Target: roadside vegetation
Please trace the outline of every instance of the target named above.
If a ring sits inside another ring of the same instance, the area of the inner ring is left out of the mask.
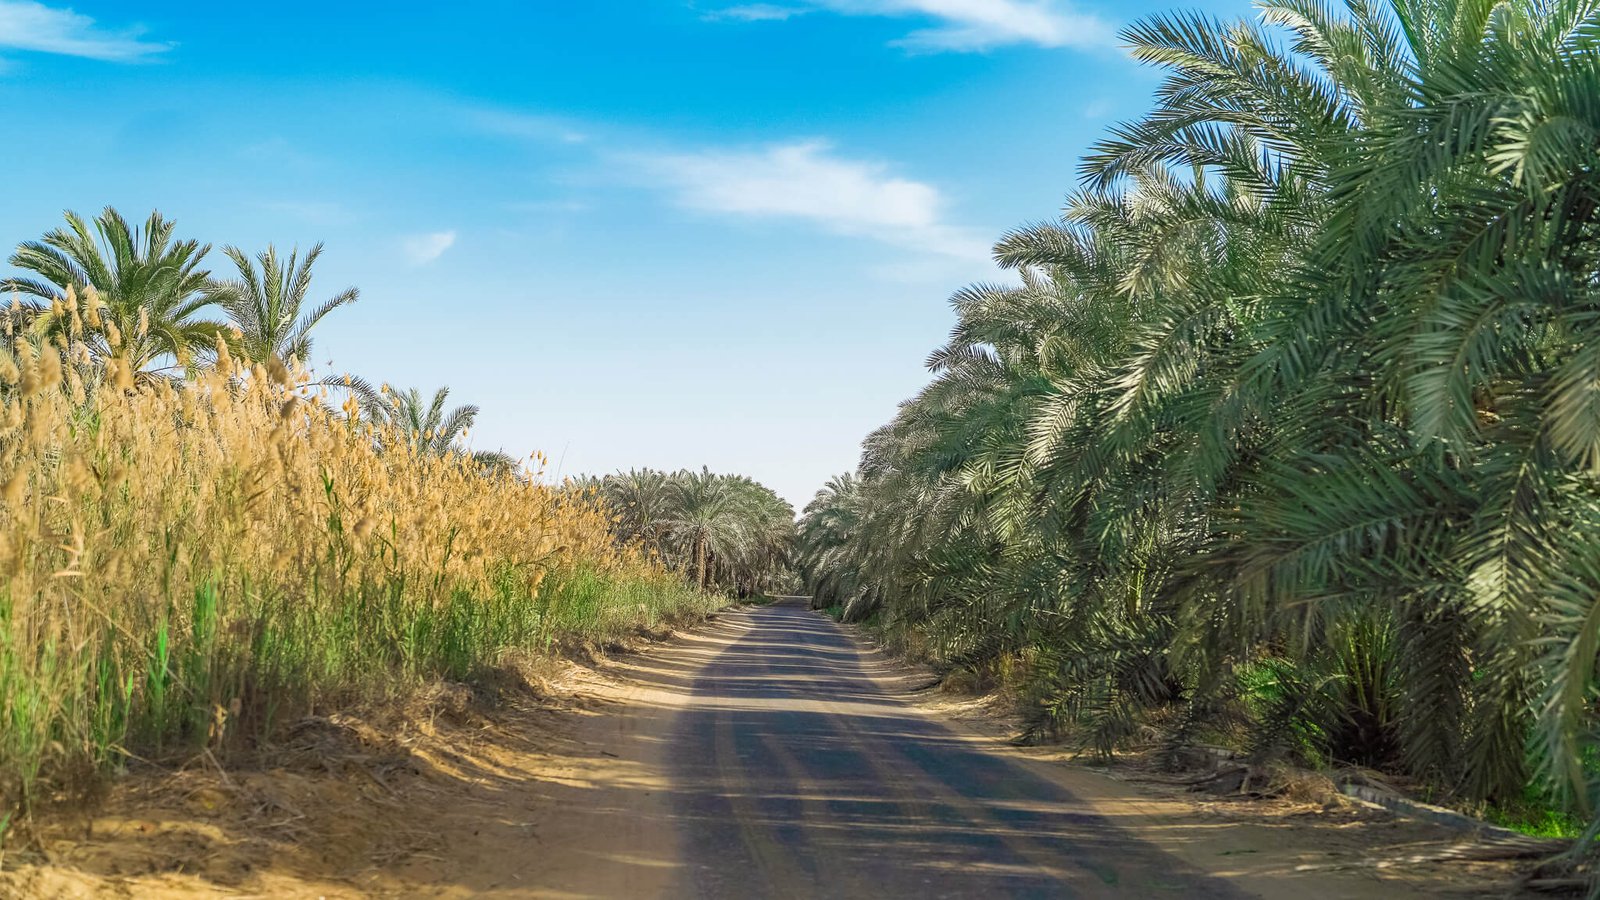
[[[439,679],[472,681],[518,655],[568,643],[603,643],[698,618],[726,602],[705,589],[730,587],[747,574],[713,509],[698,568],[676,573],[675,537],[659,545],[616,530],[616,517],[593,486],[547,483],[540,458],[471,451],[464,442],[478,409],[449,406],[447,391],[392,390],[349,375],[315,377],[306,370],[313,329],[329,313],[358,299],[353,289],[314,300],[311,268],[320,253],[250,256],[226,249],[238,277],[215,277],[203,267],[208,247],[175,238],[172,223],[155,214],[137,228],[111,209],[92,221],[69,214],[66,226],[16,250],[0,323],[0,833],[44,800],[91,794],[128,759],[214,761],[271,739],[280,726],[348,704],[394,697]],[[780,528],[766,551],[782,555]]]
[[[1000,239],[994,255],[1021,283],[972,285],[952,299],[959,324],[928,360],[933,381],[866,441],[859,471],[833,480],[804,511],[797,554],[809,591],[848,620],[874,623],[895,643],[980,674],[1013,672],[1036,735],[1059,735],[1106,756],[1157,734],[1165,750],[1219,742],[1264,763],[1367,767],[1405,778],[1431,796],[1540,831],[1600,831],[1595,669],[1600,629],[1600,15],[1593,0],[1322,3],[1282,0],[1239,22],[1177,12],[1141,20],[1123,34],[1137,58],[1165,73],[1147,116],[1115,127],[1088,153],[1061,220],[1023,226]]]

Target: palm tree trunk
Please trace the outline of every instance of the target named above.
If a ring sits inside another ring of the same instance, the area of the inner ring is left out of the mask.
[[[706,588],[708,582],[706,537],[702,534],[696,536],[695,551],[695,569],[699,587],[703,592]]]

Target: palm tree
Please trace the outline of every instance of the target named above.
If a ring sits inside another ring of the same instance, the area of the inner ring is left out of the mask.
[[[446,409],[449,387],[441,387],[427,400],[418,388],[388,392],[387,399],[369,407],[368,414],[373,420],[389,429],[389,437],[411,448],[419,454],[444,456],[457,451],[459,441],[474,422],[480,410],[475,404]]]
[[[222,323],[198,317],[214,301],[208,290],[209,272],[199,267],[210,248],[191,240],[173,241],[174,223],[153,211],[141,229],[132,226],[114,209],[107,207],[91,224],[72,211],[65,213],[67,226],[47,233],[41,240],[24,242],[9,259],[12,265],[35,275],[0,280],[0,289],[38,299],[30,305],[35,329],[49,334],[73,329],[72,317],[58,312],[70,289],[97,308],[83,340],[97,360],[119,355],[136,371],[148,375],[159,361],[183,366],[213,350],[228,332]]]
[[[242,334],[237,341],[239,355],[252,362],[265,363],[272,359],[305,363],[309,357],[311,346],[310,332],[328,313],[339,307],[353,303],[358,299],[358,289],[348,288],[310,309],[306,309],[314,264],[324,248],[319,242],[309,250],[302,261],[294,250],[285,262],[271,245],[253,261],[235,246],[224,247],[224,252],[234,263],[239,273],[238,280],[214,284],[209,290]]]
[[[792,506],[763,485],[745,476],[722,476],[729,482],[734,498],[734,516],[744,533],[744,539],[736,544],[733,552],[719,559],[723,580],[738,596],[747,597],[775,588],[789,569],[795,533],[795,516]]]
[[[804,588],[820,606],[845,608],[858,602],[864,586],[862,574],[856,564],[852,540],[860,531],[865,512],[861,505],[861,480],[853,473],[846,473],[829,480],[804,509],[795,549],[795,558]]]
[[[746,477],[684,470],[673,473],[644,469],[609,475],[594,482],[600,496],[612,511],[618,540],[624,543],[640,543],[657,553],[670,566],[682,572],[702,590],[728,590],[745,597],[779,586],[788,568],[795,527],[793,508],[766,487]]]
[[[375,392],[361,380],[344,377],[329,377],[320,383],[348,389],[368,420],[380,426],[379,442],[396,442],[421,455],[444,456],[459,455],[471,461],[486,477],[517,477],[520,460],[502,450],[486,451],[471,451],[460,445],[480,411],[476,405],[465,405],[446,410],[449,387],[440,387],[429,400],[416,388],[396,392],[384,386]]]
[[[487,451],[472,451],[471,458],[485,476],[494,477],[514,477],[518,474],[520,462],[517,458],[501,450]]]
[[[688,556],[689,575],[702,590],[711,584],[711,566],[714,558],[733,554],[746,536],[731,513],[735,501],[729,483],[707,471],[682,473],[670,483],[669,490],[673,505],[662,525],[667,539]]]
[[[1163,706],[1178,743],[1226,721],[1249,723],[1251,751],[1386,765],[1426,780],[1448,797],[1518,801],[1537,770],[1581,811],[1600,785],[1588,761],[1599,748],[1592,696],[1600,643],[1600,301],[1600,109],[1586,99],[1600,96],[1592,2],[1347,3],[1342,12],[1303,0],[1264,3],[1259,24],[1171,14],[1139,22],[1125,34],[1137,57],[1167,71],[1153,111],[1095,146],[1062,221],[1025,227],[1001,239],[996,257],[1021,275],[1020,288],[980,286],[958,294],[952,340],[931,357],[932,383],[867,440],[856,479],[831,486],[805,511],[799,546],[806,583],[856,616],[932,636],[951,664],[983,666],[1009,653],[1031,659],[1032,709],[1105,753],[1141,728],[1140,712]]]
[[[671,477],[668,473],[650,469],[636,469],[607,476],[599,480],[597,486],[600,494],[616,518],[616,530],[625,540],[638,541],[658,553],[665,553],[663,524],[669,515],[672,498],[667,488]]]

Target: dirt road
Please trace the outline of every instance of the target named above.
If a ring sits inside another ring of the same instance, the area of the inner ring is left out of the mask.
[[[1247,833],[1175,817],[1102,776],[1027,761],[974,733],[948,726],[905,702],[905,671],[863,648],[832,622],[792,601],[725,615],[716,625],[671,648],[627,661],[625,708],[593,719],[584,736],[600,759],[583,791],[554,798],[566,811],[543,831],[545,859],[534,878],[538,889],[554,896],[623,897],[1344,897],[1407,896],[1405,885],[1382,883],[1372,874],[1305,865],[1306,849],[1282,846],[1289,833]],[[1240,867],[1231,856],[1266,852],[1271,864]]]

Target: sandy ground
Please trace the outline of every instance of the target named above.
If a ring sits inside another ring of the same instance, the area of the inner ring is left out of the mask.
[[[1014,746],[1010,740],[1021,731],[1020,721],[1008,697],[943,694],[936,689],[908,692],[908,701],[952,726],[976,733],[994,743],[996,752],[1024,759],[1075,788],[1098,807],[1137,819],[1142,836],[1176,856],[1237,883],[1262,897],[1309,898],[1444,897],[1551,897],[1550,893],[1529,891],[1522,887],[1536,860],[1493,839],[1395,815],[1385,810],[1337,796],[1314,781],[1290,796],[1214,795],[1182,784],[1194,776],[1169,775],[1136,754],[1105,766],[1056,746]]]
[[[762,802],[753,789],[702,790],[685,801],[684,722],[707,706],[730,707],[704,690],[707,667],[760,634],[762,610],[739,610],[645,650],[586,665],[546,661],[525,670],[488,703],[462,686],[443,686],[400,708],[303,721],[260,764],[226,770],[204,757],[180,771],[134,770],[91,815],[57,813],[35,822],[29,846],[10,848],[0,865],[0,897],[199,896],[345,897],[636,897],[697,895],[708,882],[696,869],[739,860],[703,852],[695,802],[725,802],[740,817],[740,802]],[[1066,761],[1059,750],[1011,748],[1007,717],[982,700],[920,691],[926,675],[852,642],[854,658],[829,664],[854,666],[895,709],[946,728],[961,751],[993,755],[1069,792],[1091,813],[1195,871],[1221,877],[1247,895],[1290,898],[1388,898],[1412,896],[1515,896],[1516,870],[1507,862],[1471,860],[1483,846],[1456,832],[1355,806],[1300,801],[1203,798],[1173,786],[1132,781],[1139,771],[1106,772]],[[745,842],[760,852],[755,867],[785,875],[770,895],[810,896],[794,852]],[[797,810],[826,814],[823,801],[801,797]],[[822,700],[828,716],[851,712]]]

